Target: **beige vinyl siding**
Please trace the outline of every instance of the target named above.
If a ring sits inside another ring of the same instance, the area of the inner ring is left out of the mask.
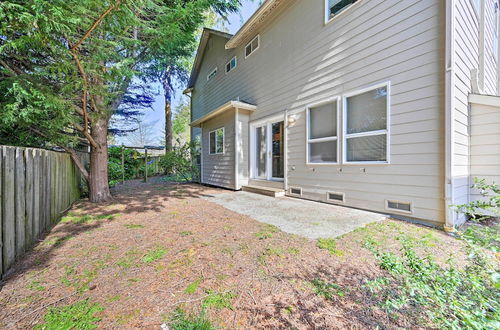
[[[415,1],[381,0],[361,0],[328,24],[323,23],[323,0],[303,1],[293,1],[285,11],[260,30],[260,48],[246,60],[243,55],[244,46],[225,52],[223,39],[202,64],[202,71],[208,72],[214,65],[209,59],[222,64],[234,55],[239,56],[238,67],[229,74],[207,83],[203,72],[197,81],[193,95],[196,118],[230,100],[238,99],[257,105],[257,111],[250,117],[252,121],[287,110],[298,115],[296,124],[288,129],[288,186],[302,187],[304,198],[325,201],[327,190],[345,193],[346,205],[385,212],[385,199],[413,201],[414,212],[411,216],[440,223],[444,222],[444,180],[443,176],[444,162],[444,44],[445,14],[444,1],[426,0]],[[307,105],[386,81],[391,81],[391,165],[305,166],[305,109]]]
[[[235,153],[234,145],[235,128],[234,111],[229,110],[219,116],[207,121],[202,124],[202,179],[202,183],[219,186],[231,189],[235,189],[235,176],[234,157]],[[224,128],[224,154],[209,154],[209,132],[222,127]]]
[[[471,69],[479,69],[479,29],[480,20],[475,11],[471,0],[456,0],[455,35],[456,39],[455,46],[455,88],[453,134],[452,138],[454,151],[452,157],[452,174],[453,204],[459,204],[466,203],[469,199],[470,167],[470,131],[469,127],[470,115],[468,97],[472,90]],[[493,55],[493,32],[495,21],[494,0],[485,0],[485,6],[484,72],[484,81],[483,92],[495,96],[497,83],[496,61]]]
[[[500,108],[490,106],[475,104],[471,104],[471,141],[470,145],[471,157],[471,179],[475,177],[486,179],[487,183],[495,182],[500,184]],[[471,189],[471,200],[480,199],[481,197],[478,191]]]

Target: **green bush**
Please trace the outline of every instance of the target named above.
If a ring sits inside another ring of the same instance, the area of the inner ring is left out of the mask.
[[[457,211],[465,214],[470,217],[470,219],[477,222],[483,220],[493,217],[500,217],[500,186],[494,183],[490,184],[486,183],[485,179],[474,178],[474,183],[471,188],[477,189],[483,198],[482,200],[477,200],[464,204],[454,206]]]
[[[199,173],[198,167],[193,160],[196,159],[198,151],[198,147],[196,142],[190,142],[178,147],[171,151],[166,153],[167,154],[160,159],[160,166],[163,170],[165,175],[176,178],[179,181],[188,181],[186,182],[197,180]]]

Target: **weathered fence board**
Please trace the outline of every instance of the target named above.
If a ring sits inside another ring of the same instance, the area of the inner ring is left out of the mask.
[[[81,177],[68,154],[38,149],[0,146],[0,278],[25,251],[30,248],[43,233],[51,228],[59,219],[63,212],[69,208],[73,202],[80,197],[80,189]],[[88,161],[88,155],[82,153],[84,163]]]

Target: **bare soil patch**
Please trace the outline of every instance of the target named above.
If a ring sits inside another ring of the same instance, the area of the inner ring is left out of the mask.
[[[333,251],[318,248],[316,241],[288,234],[205,200],[199,197],[228,191],[191,184],[170,184],[157,180],[147,184],[135,180],[114,190],[114,203],[95,205],[82,200],[71,209],[69,218],[59,224],[30,252],[18,263],[3,282],[0,293],[0,327],[29,328],[41,322],[49,306],[64,306],[86,299],[100,304],[104,309],[99,315],[101,328],[145,328],[158,329],[178,306],[195,313],[204,308],[211,321],[218,326],[228,328],[327,328],[331,329],[412,327],[414,320],[411,314],[389,315],[379,307],[379,301],[365,289],[366,282],[384,275],[372,253],[363,246],[367,238],[377,241],[386,250],[398,252],[400,248],[399,234],[411,235],[416,240],[419,253],[432,253],[438,260],[445,261],[451,256],[460,261],[462,243],[440,231],[400,221],[390,220],[365,227],[336,240]],[[313,284],[314,279],[336,284],[335,294],[328,299],[318,293]],[[209,297],[224,297],[227,303],[220,303]]]

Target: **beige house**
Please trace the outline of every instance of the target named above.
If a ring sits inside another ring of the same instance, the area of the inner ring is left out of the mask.
[[[264,190],[317,201],[370,210],[450,227],[464,220],[449,207],[478,196],[469,188],[473,175],[500,182],[500,113],[498,52],[498,0],[267,0],[234,36],[206,28],[203,33],[186,94],[191,93],[193,137],[202,139],[201,177],[202,183],[234,189]]]

